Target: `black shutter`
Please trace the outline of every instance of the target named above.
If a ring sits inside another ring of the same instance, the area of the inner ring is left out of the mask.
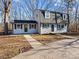
[[[16,23],[15,25],[15,30],[16,28]]]

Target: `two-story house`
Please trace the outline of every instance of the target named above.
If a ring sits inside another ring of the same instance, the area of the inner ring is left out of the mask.
[[[43,34],[56,33],[63,33],[67,32],[68,18],[69,20],[68,15],[69,14],[57,12],[53,11],[45,10],[36,9],[35,11],[34,9],[34,20],[14,20],[14,22],[12,22],[13,26],[13,32],[14,34],[27,33],[36,33]]]
[[[38,32],[41,34],[54,33],[63,33],[67,32],[68,18],[68,14],[64,13],[56,12],[55,11],[43,10],[38,9],[36,10],[35,10],[34,14],[35,12],[34,16],[35,14],[35,19],[38,23]]]

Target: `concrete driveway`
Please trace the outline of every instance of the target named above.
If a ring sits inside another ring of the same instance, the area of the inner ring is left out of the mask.
[[[59,41],[55,42],[49,43],[48,44],[43,46],[39,46],[39,47],[31,50],[27,52],[26,52],[14,57],[15,58],[10,58],[13,59],[79,59],[79,40],[77,39],[67,39]]]

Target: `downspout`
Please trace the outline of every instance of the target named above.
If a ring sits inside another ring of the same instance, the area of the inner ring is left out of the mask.
[[[58,27],[57,24],[58,26],[57,18],[56,11],[55,13],[55,20],[56,30],[55,28],[56,32]]]

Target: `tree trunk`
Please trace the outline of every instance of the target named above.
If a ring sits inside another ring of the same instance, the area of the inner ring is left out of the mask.
[[[8,35],[8,23],[6,23],[8,22],[4,23],[4,34],[7,35]]]
[[[68,16],[68,21],[67,32],[71,31],[70,30],[70,12],[71,14],[70,9],[71,9],[70,6],[70,2],[68,2],[67,12]]]
[[[8,33],[8,13],[5,12],[4,17],[4,34],[7,35]]]
[[[76,26],[76,33],[78,30],[78,28],[77,25],[78,27],[77,22],[77,17],[78,13],[77,15],[78,11],[78,5],[76,8],[75,18]]]

